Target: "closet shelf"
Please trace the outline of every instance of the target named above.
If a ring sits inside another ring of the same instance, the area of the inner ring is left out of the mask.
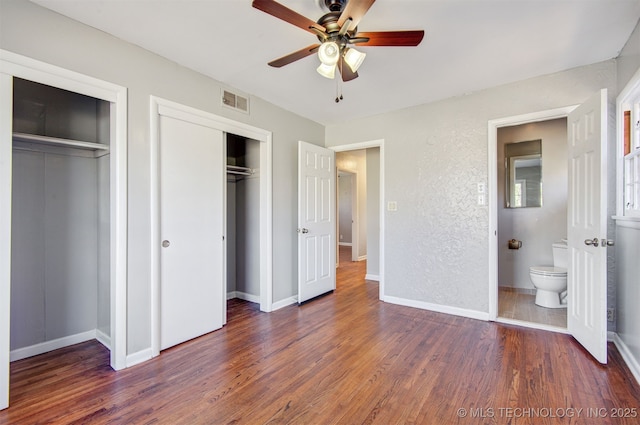
[[[227,174],[250,176],[254,174],[255,170],[252,169],[247,167],[237,166],[231,165],[227,165]]]
[[[29,134],[23,133],[13,133],[13,139],[20,142],[39,143],[48,145],[61,146],[82,149],[108,151],[110,146],[108,145],[97,143],[80,141],[76,140]]]

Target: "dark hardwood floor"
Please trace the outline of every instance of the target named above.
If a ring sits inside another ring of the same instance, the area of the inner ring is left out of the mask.
[[[11,364],[11,407],[0,412],[0,424],[445,424],[640,424],[640,389],[615,348],[609,345],[609,365],[599,365],[570,336],[447,315],[378,302],[378,283],[364,280],[364,264],[343,260],[339,269],[339,283],[336,292],[300,306],[290,306],[269,314],[260,312],[255,304],[231,299],[228,324],[222,329],[167,350],[153,360],[118,372],[109,369],[109,353],[97,342],[86,342]],[[627,418],[613,418],[616,413]]]

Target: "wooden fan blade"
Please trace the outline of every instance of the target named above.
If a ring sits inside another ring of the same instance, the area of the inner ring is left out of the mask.
[[[326,32],[325,28],[315,22],[280,4],[273,0],[253,0],[252,5],[253,7],[302,29],[317,34],[308,28],[313,27],[323,32]]]
[[[416,46],[420,44],[424,36],[424,30],[411,30],[409,31],[365,32],[359,32],[353,37],[358,38],[369,38],[369,41],[363,42],[355,41],[358,45],[367,46]]]
[[[314,44],[282,57],[274,60],[268,63],[270,66],[278,68],[289,64],[293,62],[311,55],[316,52],[320,46],[319,44]]]
[[[350,17],[352,21],[350,25],[351,28],[355,28],[359,22],[369,9],[376,0],[349,0],[345,8],[342,12],[338,20],[338,24],[341,28]]]
[[[338,65],[338,69],[341,73],[342,79],[345,82],[350,81],[358,77],[358,73],[351,70],[348,65],[344,62],[342,58],[340,58]]]

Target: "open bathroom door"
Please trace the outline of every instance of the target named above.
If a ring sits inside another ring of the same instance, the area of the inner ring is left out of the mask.
[[[334,159],[336,155],[334,151],[319,146],[299,141],[298,206],[298,302],[302,303],[325,293],[335,290],[336,286],[336,246],[335,205],[336,171]]]
[[[607,298],[607,182],[606,152],[607,138],[607,92],[604,88],[569,114],[568,121],[569,176],[568,201],[568,245],[569,249],[568,270],[568,330],[600,363],[607,364],[607,323],[606,318]]]

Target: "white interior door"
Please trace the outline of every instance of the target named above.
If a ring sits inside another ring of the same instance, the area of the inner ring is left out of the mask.
[[[606,284],[607,280],[606,229],[607,194],[606,150],[607,136],[607,94],[606,89],[597,93],[570,114],[568,124],[569,149],[568,232],[569,257],[568,272],[568,330],[600,363],[607,363]]]
[[[220,328],[223,324],[224,307],[223,288],[223,235],[224,181],[225,165],[223,155],[223,134],[220,130],[170,117],[160,116],[160,239],[162,244],[160,258],[160,349],[164,349]]]
[[[303,142],[299,142],[298,204],[298,299],[300,303],[335,289],[336,284],[335,191],[336,186],[335,171],[335,153],[331,150]]]

